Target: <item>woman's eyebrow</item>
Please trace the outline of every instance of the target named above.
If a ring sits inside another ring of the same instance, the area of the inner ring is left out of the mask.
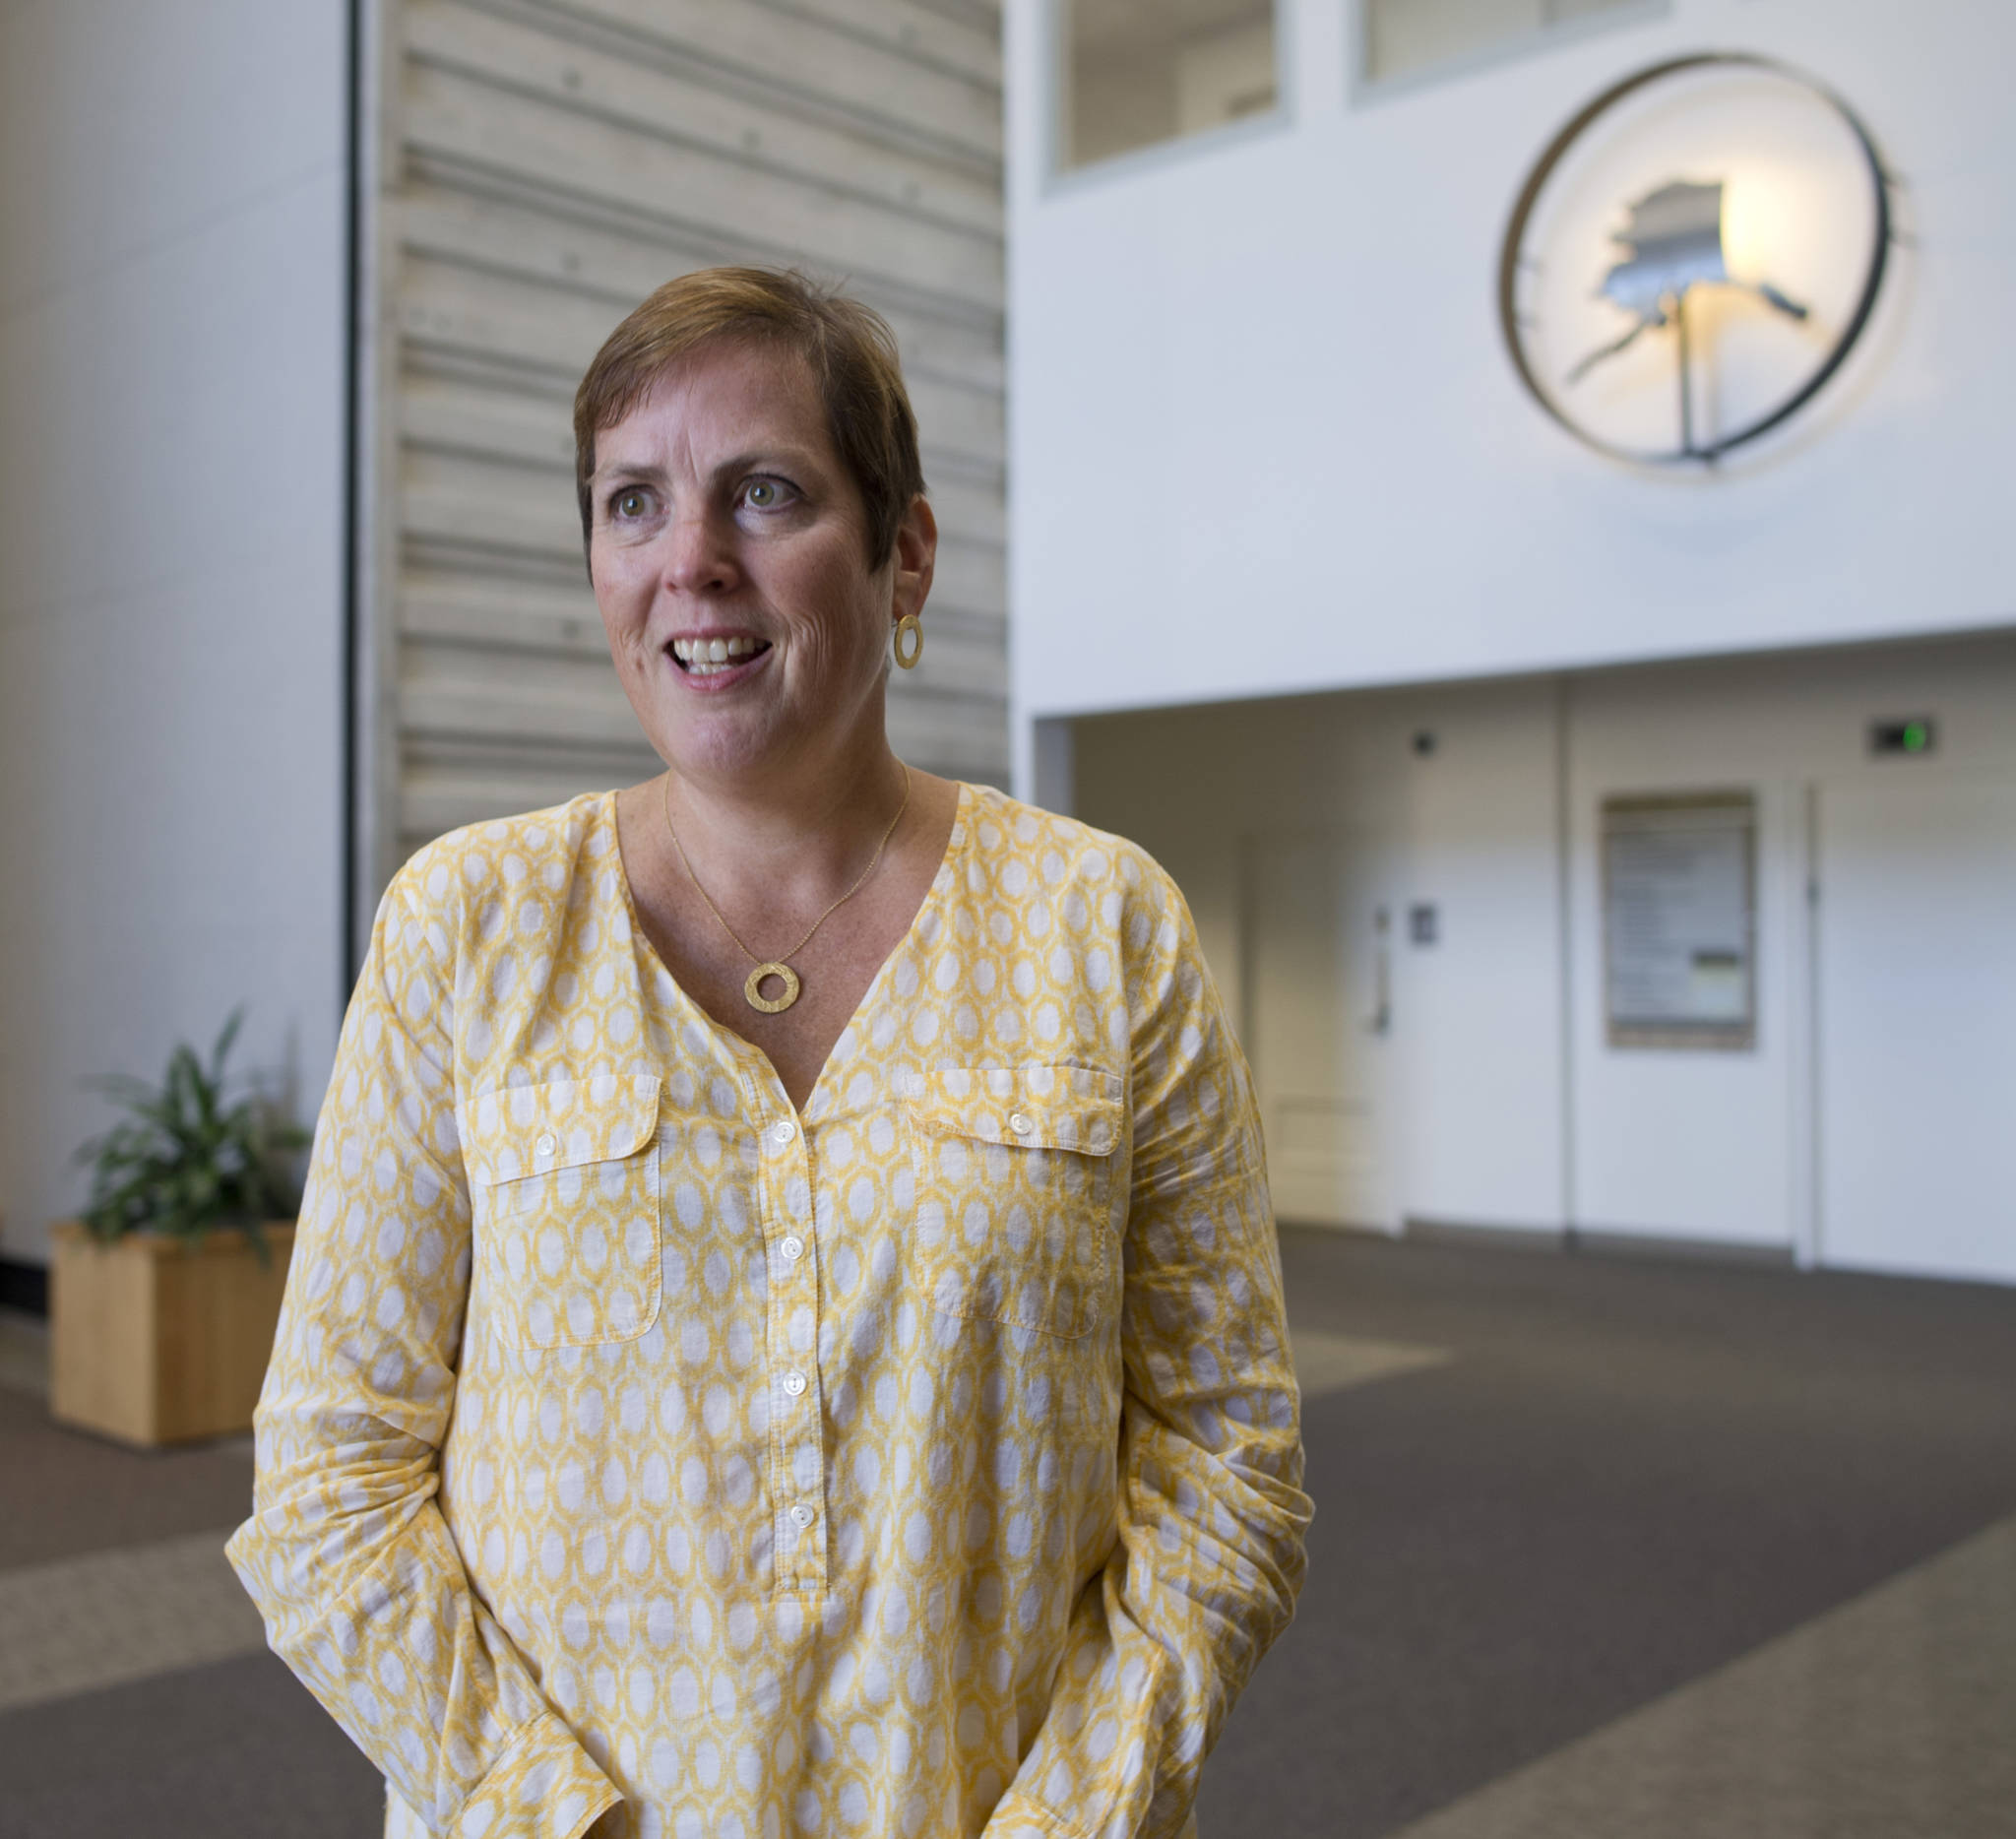
[[[649,482],[661,482],[664,476],[664,469],[655,462],[646,460],[631,461],[619,456],[613,456],[605,460],[599,458],[591,478],[591,484],[601,484],[618,477]]]
[[[814,450],[788,444],[751,448],[718,463],[712,470],[712,476],[718,480],[733,477],[752,471],[783,467],[807,474],[819,470]],[[598,459],[590,483],[598,487],[618,478],[662,485],[668,476],[666,469],[655,460],[628,460],[619,454]]]
[[[714,476],[720,478],[777,467],[786,467],[801,471],[813,470],[816,464],[811,450],[788,444],[753,448],[722,462],[714,470]]]

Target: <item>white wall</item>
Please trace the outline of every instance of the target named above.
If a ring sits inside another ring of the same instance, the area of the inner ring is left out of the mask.
[[[68,1155],[107,1114],[79,1082],[111,1070],[157,1075],[177,1039],[208,1043],[234,1004],[250,1006],[237,1063],[292,1079],[304,1117],[319,1100],[339,1019],[346,8],[337,0],[13,0],[0,14],[0,1253],[39,1259],[47,1222],[77,1206],[85,1187]]]
[[[1573,1218],[1589,1230],[1777,1245],[1805,1255],[1813,1247],[1813,1111],[1808,797],[1870,785],[2016,782],[2016,638],[1616,671],[1574,683],[1568,701],[1574,1101]],[[1606,795],[1751,788],[1758,799],[1757,1037],[1754,1051],[1674,1053],[1608,1049],[1604,1044],[1598,844],[1599,808]],[[1939,753],[1925,760],[1872,759],[1865,750],[1868,723],[1930,713],[1939,722]],[[2000,940],[1981,939],[1982,963],[1998,976]]]
[[[1333,829],[1378,850],[1380,898],[1394,914],[1391,1035],[1379,1041],[1356,1035],[1350,1049],[1372,1057],[1383,1124],[1378,1152],[1393,1204],[1389,1217],[1360,1223],[1397,1229],[1404,1218],[1557,1231],[1565,1218],[1554,686],[1532,682],[1420,692],[1334,696],[1121,716],[1076,724],[1073,807],[1080,817],[1136,839],[1171,871],[1193,909],[1207,956],[1235,1019],[1242,1013],[1242,849],[1270,833]],[[1418,901],[1438,906],[1442,941],[1417,949],[1406,939],[1406,912]],[[1425,729],[1435,736],[1432,754],[1417,754],[1413,737]]]
[[[1392,1035],[1374,1047],[1389,1060],[1379,1154],[1393,1173],[1390,1230],[1407,1221],[1702,1241],[1829,1258],[1813,1202],[1816,1140],[1809,807],[1868,787],[2016,788],[2016,635],[1602,670],[1559,679],[1338,694],[1079,719],[1074,725],[1073,809],[1090,821],[1135,837],[1170,868],[1195,909],[1208,954],[1237,1015],[1242,958],[1241,841],[1274,830],[1333,826],[1372,841],[1396,917]],[[1746,1052],[1612,1048],[1605,1042],[1598,823],[1607,796],[1748,789],[1758,798],[1757,1042]],[[1938,722],[1938,753],[1922,760],[1869,757],[1869,723],[1923,715]],[[1998,1090],[1999,1063],[1953,1063],[1971,1037],[1927,1013],[1922,1024],[1943,1076],[1965,1090]],[[1999,987],[2010,972],[2005,927],[1946,967],[1956,987]],[[1438,906],[1441,941],[1412,946],[1404,915],[1418,901]],[[2004,1218],[2006,1195],[1975,1196],[1982,1220]],[[1901,1169],[1925,1146],[1890,1142]],[[1908,839],[1898,840],[1898,877],[1911,874]],[[1425,729],[1435,740],[1425,757],[1411,744]]]
[[[2002,321],[2016,275],[2016,123],[2003,94],[2016,57],[2016,11],[1997,0],[1675,0],[1668,13],[1371,99],[1348,95],[1347,0],[1284,0],[1290,74],[1285,120],[1054,181],[1047,176],[1046,0],[1009,4],[1013,691],[1025,765],[1031,717],[1986,626],[2016,618],[2016,542],[2005,502],[2007,406],[2016,399],[2016,348]],[[1896,171],[1911,246],[1899,249],[1876,324],[1798,432],[1718,476],[1645,476],[1584,451],[1526,398],[1501,348],[1493,296],[1498,241],[1525,171],[1561,123],[1608,82],[1660,58],[1707,46],[1781,54],[1836,86],[1867,119]]]

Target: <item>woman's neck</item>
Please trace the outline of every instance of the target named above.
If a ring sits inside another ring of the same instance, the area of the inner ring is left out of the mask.
[[[879,732],[848,756],[788,774],[721,776],[670,769],[660,795],[679,847],[710,888],[801,898],[858,874],[868,853],[889,828],[904,798],[908,773]]]

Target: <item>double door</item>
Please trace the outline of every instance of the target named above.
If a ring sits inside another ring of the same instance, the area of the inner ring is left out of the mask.
[[[1767,1035],[1757,1046],[1810,1094],[1789,1108],[1812,1173],[1809,1247],[1821,1266],[2016,1283],[2016,783],[1918,776],[1824,783],[1813,793],[1808,846],[1816,899],[1803,944],[1778,963],[1807,983],[1811,1054],[1787,1057]],[[1408,1021],[1401,862],[1383,833],[1365,826],[1249,835],[1242,846],[1239,926],[1241,1026],[1263,1111],[1276,1212],[1285,1221],[1397,1231],[1403,1214],[1400,1057]],[[1408,1090],[1427,1104],[1441,1083],[1427,1066]],[[1788,1240],[1802,1237],[1792,1208],[1785,1220]],[[1712,1239],[1720,1221],[1688,1222]]]

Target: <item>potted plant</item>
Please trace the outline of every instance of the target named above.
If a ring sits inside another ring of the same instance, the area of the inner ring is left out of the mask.
[[[224,1063],[242,1018],[234,1012],[205,1062],[186,1045],[175,1048],[160,1086],[121,1076],[94,1082],[122,1108],[124,1117],[78,1152],[94,1171],[91,1200],[81,1219],[56,1227],[51,1274],[51,1413],[58,1421],[148,1446],[243,1431],[249,1425],[271,1350],[284,1285],[298,1196],[292,1171],[308,1135],[257,1091],[227,1099]]]

